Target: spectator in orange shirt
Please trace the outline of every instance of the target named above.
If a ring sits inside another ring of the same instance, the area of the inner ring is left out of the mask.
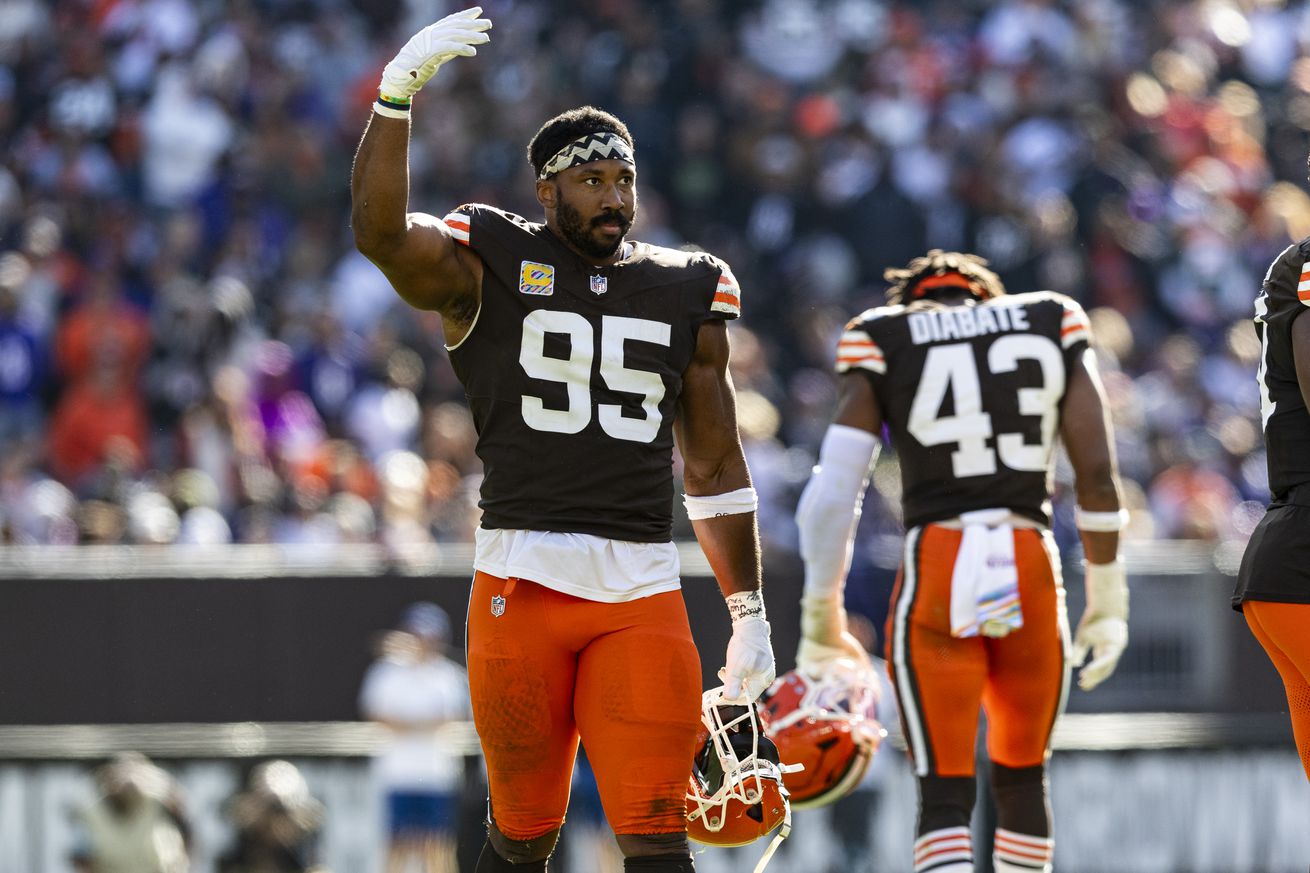
[[[105,367],[66,390],[53,416],[47,446],[50,469],[58,479],[74,488],[111,457],[130,469],[139,470],[145,456],[147,420],[143,402],[131,385],[119,379],[113,368]]]

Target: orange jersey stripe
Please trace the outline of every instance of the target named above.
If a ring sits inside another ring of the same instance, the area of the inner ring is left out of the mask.
[[[448,218],[444,220],[448,226],[457,229],[467,232],[471,230],[469,223]]]
[[[739,298],[735,295],[730,294],[719,290],[715,295],[712,302],[716,304],[720,303],[727,304],[735,307],[739,305]]]
[[[1061,331],[1061,335],[1062,337],[1078,331],[1083,331],[1088,329],[1088,325],[1080,323],[1064,327]]]

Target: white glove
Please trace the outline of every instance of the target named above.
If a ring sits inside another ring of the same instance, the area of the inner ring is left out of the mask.
[[[801,638],[796,657],[796,668],[811,678],[819,678],[832,662],[843,658],[852,660],[862,666],[871,666],[872,662],[868,653],[857,639],[847,631],[843,631],[836,647],[807,638]]]
[[[475,46],[489,42],[490,36],[484,32],[493,26],[490,20],[478,17],[483,10],[476,6],[447,16],[417,32],[384,68],[379,88],[381,97],[397,103],[407,103],[433,76],[441,65],[458,56],[471,57],[476,54]]]
[[[727,647],[724,667],[718,673],[724,684],[723,698],[725,703],[752,704],[775,680],[775,662],[770,639],[770,626],[764,615],[753,615],[734,621],[732,636]]]
[[[1084,583],[1087,603],[1075,634],[1072,656],[1074,666],[1081,665],[1091,652],[1092,660],[1079,671],[1078,684],[1085,691],[1090,691],[1112,674],[1127,644],[1128,591],[1124,566],[1120,560],[1107,564],[1085,564]]]
[[[861,664],[870,664],[868,654],[862,645],[848,630],[847,614],[839,599],[840,595],[832,597],[812,597],[807,594],[801,598],[801,639],[796,658],[797,668],[811,677],[818,677],[829,663],[839,658],[850,658]]]

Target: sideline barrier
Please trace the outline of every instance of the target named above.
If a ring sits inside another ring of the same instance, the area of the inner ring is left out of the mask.
[[[292,757],[333,758],[370,757],[382,747],[386,734],[382,726],[365,722],[238,722],[217,724],[21,725],[0,726],[0,761],[99,760],[121,751],[137,751],[156,759],[202,759]],[[1053,743],[1056,752],[1289,747],[1293,738],[1287,716],[1278,714],[1237,715],[1204,713],[1066,713],[1058,724]],[[467,757],[481,754],[473,722],[456,722],[442,728],[438,740],[442,746]],[[904,742],[895,726],[888,726],[890,746],[903,750]]]
[[[0,548],[0,676],[6,677],[0,725],[273,722],[344,722],[356,718],[355,697],[378,633],[394,623],[406,604],[422,598],[440,603],[456,621],[452,649],[460,650],[471,573],[472,546],[456,544],[392,551],[369,545],[322,549],[248,546],[196,549],[140,547]],[[1072,693],[1069,706],[1073,713],[1114,712],[1277,713],[1287,706],[1276,674],[1238,615],[1228,608],[1232,555],[1195,543],[1130,542],[1124,546],[1133,593],[1131,641],[1119,671],[1093,694]],[[683,588],[708,687],[731,631],[723,601],[695,542],[682,542]],[[789,669],[797,641],[802,570],[795,554],[774,551],[765,556],[766,589],[779,672]],[[1080,570],[1073,556],[1065,568],[1071,617],[1075,622],[1082,609]],[[866,597],[876,603],[894,572],[881,567]]]

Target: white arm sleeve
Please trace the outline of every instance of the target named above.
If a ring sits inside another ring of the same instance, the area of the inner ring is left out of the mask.
[[[862,429],[833,424],[829,427],[823,440],[817,465],[801,496],[796,512],[801,554],[805,565],[804,592],[802,598],[802,636],[832,646],[841,635],[842,597],[845,578],[851,562],[854,535],[872,466],[880,447],[877,437]]]

